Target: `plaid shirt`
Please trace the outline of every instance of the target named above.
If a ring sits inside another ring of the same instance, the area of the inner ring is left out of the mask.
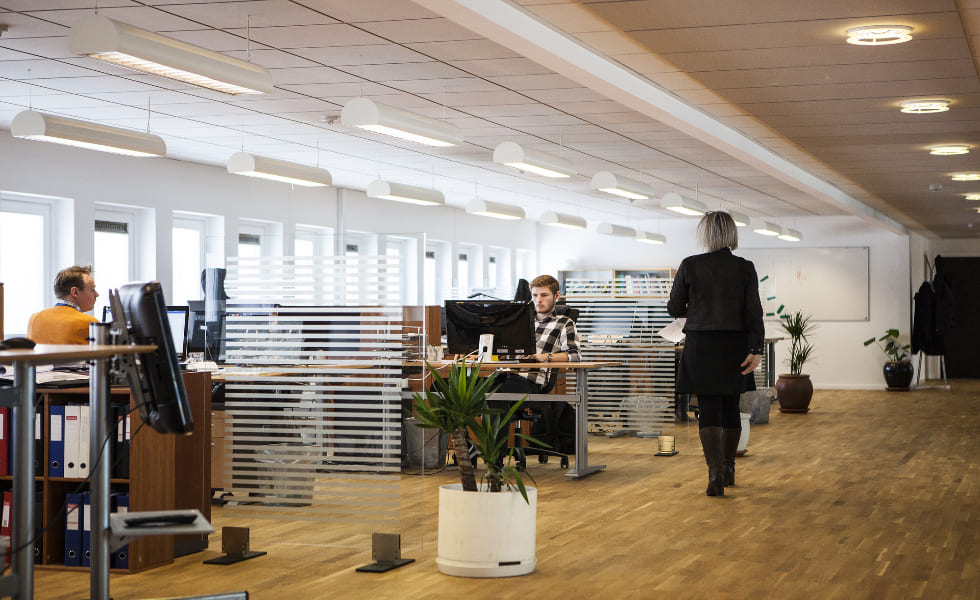
[[[541,321],[535,319],[536,353],[541,354],[564,352],[568,354],[570,362],[576,362],[581,360],[574,322],[570,317],[553,313]],[[548,370],[531,370],[519,372],[519,374],[542,386],[548,381]]]

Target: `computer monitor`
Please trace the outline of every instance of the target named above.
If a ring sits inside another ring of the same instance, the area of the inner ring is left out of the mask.
[[[189,308],[186,306],[167,306],[167,317],[169,322],[171,335],[174,343],[174,347],[178,360],[183,361],[187,360],[187,346],[189,315]]]
[[[113,329],[127,331],[130,342],[138,345],[153,344],[158,348],[151,353],[136,355],[136,359],[126,370],[126,375],[134,401],[143,422],[162,433],[190,434],[193,430],[193,420],[190,406],[176,354],[162,288],[158,281],[143,283],[131,283],[121,286],[116,292],[110,291],[110,302],[113,308]]]
[[[447,349],[450,354],[470,354],[478,349],[480,335],[487,334],[494,334],[494,353],[505,358],[514,358],[524,355],[536,353],[536,344],[533,324],[534,316],[533,306],[530,302],[471,300],[447,300],[445,304],[447,343]]]

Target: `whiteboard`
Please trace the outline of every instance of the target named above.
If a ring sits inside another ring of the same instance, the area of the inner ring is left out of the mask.
[[[734,253],[753,262],[760,280],[760,294],[766,319],[776,319],[779,307],[783,306],[782,313],[800,311],[822,321],[868,321],[870,311],[869,274],[869,247],[831,247],[827,248],[790,248],[740,249]]]

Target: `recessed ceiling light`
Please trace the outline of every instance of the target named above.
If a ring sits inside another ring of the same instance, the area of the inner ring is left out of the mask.
[[[980,201],[980,193],[969,193],[964,195],[964,196],[966,200],[975,201]]]
[[[930,154],[942,156],[959,155],[968,154],[970,150],[970,146],[964,145],[939,145],[930,147]]]
[[[911,32],[912,28],[908,26],[900,25],[873,25],[851,28],[846,31],[848,37],[846,41],[851,44],[858,45],[885,45],[902,43],[912,40]]]
[[[950,100],[934,99],[928,100],[916,100],[904,101],[900,103],[901,112],[912,114],[926,114],[944,112],[949,110]]]
[[[953,181],[980,181],[980,173],[973,172],[971,173],[956,173],[951,176]]]

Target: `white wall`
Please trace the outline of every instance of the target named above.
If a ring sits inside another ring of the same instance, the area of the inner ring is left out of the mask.
[[[872,227],[860,219],[849,217],[815,217],[796,219],[789,225],[805,234],[799,246],[814,247],[870,247],[870,317],[869,321],[817,322],[818,328],[811,340],[815,347],[815,356],[805,368],[817,388],[835,388],[874,389],[883,387],[882,367],[885,357],[874,348],[864,348],[863,341],[873,336],[880,336],[887,328],[898,328],[906,336],[910,334],[911,312],[909,238]],[[668,243],[664,246],[649,246],[627,239],[600,235],[590,232],[572,232],[543,227],[540,236],[540,261],[545,271],[572,268],[633,268],[676,267],[685,256],[701,252],[695,241],[696,218],[662,220],[654,230],[667,235]],[[787,242],[757,235],[743,229],[740,233],[740,245],[745,248],[787,247]],[[778,370],[785,371],[786,343],[777,343]],[[769,335],[779,335],[778,325],[767,323]]]
[[[155,208],[156,246],[149,253],[155,257],[139,278],[159,279],[169,291],[171,279],[171,244],[172,214],[173,210],[222,215],[224,219],[226,257],[237,255],[238,219],[251,219],[281,223],[285,232],[282,242],[286,246],[281,253],[292,254],[290,243],[296,223],[336,228],[338,195],[336,188],[307,188],[229,174],[223,166],[204,165],[168,159],[129,158],[0,135],[0,190],[28,194],[69,198],[74,220],[73,248],[61,261],[90,265],[93,254],[93,218],[96,202]],[[362,191],[351,191],[345,195],[344,221],[346,229],[382,233],[415,233],[452,243],[454,255],[460,242],[516,248],[537,249],[537,228],[536,223],[503,221],[470,215],[454,207],[421,207],[367,198]]]

